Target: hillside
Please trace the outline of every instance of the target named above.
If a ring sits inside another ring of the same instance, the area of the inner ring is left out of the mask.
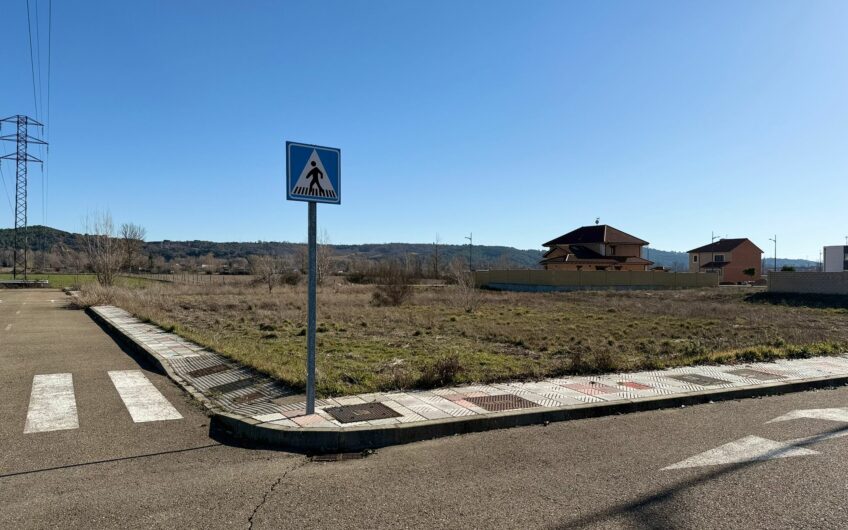
[[[210,254],[217,259],[229,260],[257,255],[296,256],[303,243],[257,241],[251,242],[171,241],[145,242],[145,252],[155,258],[160,257],[167,261],[202,257]],[[364,259],[378,261],[388,259],[407,259],[414,257],[427,262],[433,259],[436,250],[433,244],[415,243],[375,243],[371,244],[346,244],[332,245],[335,257],[343,260]],[[472,258],[476,268],[536,268],[544,251],[532,249],[525,250],[502,246],[475,245],[472,250]],[[60,245],[80,253],[83,249],[81,235],[43,226],[31,226],[28,230],[30,249],[45,252],[56,250]],[[668,251],[648,248],[644,256],[658,265],[677,271],[686,271],[688,259],[686,252]],[[438,248],[439,260],[443,265],[458,257],[467,260],[469,255],[468,245],[452,245],[440,244]],[[779,258],[778,267],[786,265],[802,268],[814,267],[818,264],[814,261]],[[0,229],[0,250],[12,248],[14,230],[10,229]],[[772,266],[772,259],[764,259],[765,269]]]

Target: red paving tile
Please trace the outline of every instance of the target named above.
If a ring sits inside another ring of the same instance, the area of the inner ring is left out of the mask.
[[[629,381],[623,381],[618,383],[628,388],[638,390],[645,390],[652,389],[652,387],[648,385],[640,383]]]
[[[574,383],[563,385],[564,387],[587,394],[592,395],[616,393],[620,391],[618,389],[602,384],[587,384]]]

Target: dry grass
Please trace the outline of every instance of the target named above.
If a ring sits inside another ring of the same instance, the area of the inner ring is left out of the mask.
[[[747,302],[745,289],[721,289],[674,291],[541,293],[482,293],[480,305],[471,313],[455,303],[454,287],[418,287],[411,302],[395,308],[371,305],[372,287],[336,283],[319,288],[318,367],[319,392],[325,396],[401,388],[435,386],[460,382],[486,382],[545,377],[564,374],[659,368],[703,363],[745,361],[848,352],[848,309],[818,308]],[[116,289],[86,294],[98,303],[110,301],[144,318],[298,387],[305,385],[305,287],[282,287],[269,294],[266,289],[243,286],[196,286],[157,284],[141,289]]]

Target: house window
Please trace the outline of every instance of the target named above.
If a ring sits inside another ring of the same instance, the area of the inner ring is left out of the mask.
[[[725,261],[724,256],[723,254],[716,254],[715,256],[714,254],[713,260],[714,262],[721,263]]]
[[[696,262],[698,262],[698,255],[694,255],[693,257],[693,261]]]

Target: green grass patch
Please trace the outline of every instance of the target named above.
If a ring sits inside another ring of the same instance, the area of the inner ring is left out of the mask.
[[[454,384],[536,379],[554,376],[651,369],[711,363],[736,363],[848,353],[848,322],[842,309],[775,303],[751,303],[745,290],[721,290],[548,293],[513,293],[483,292],[483,302],[473,313],[467,313],[449,288],[417,290],[411,302],[397,307],[377,307],[370,303],[372,287],[361,285],[333,285],[319,289],[318,390],[322,397],[384,390],[424,388]],[[153,283],[145,288],[117,290],[116,304],[196,342],[271,375],[296,388],[305,387],[305,289],[301,286],[266,290],[244,286],[186,286]]]

